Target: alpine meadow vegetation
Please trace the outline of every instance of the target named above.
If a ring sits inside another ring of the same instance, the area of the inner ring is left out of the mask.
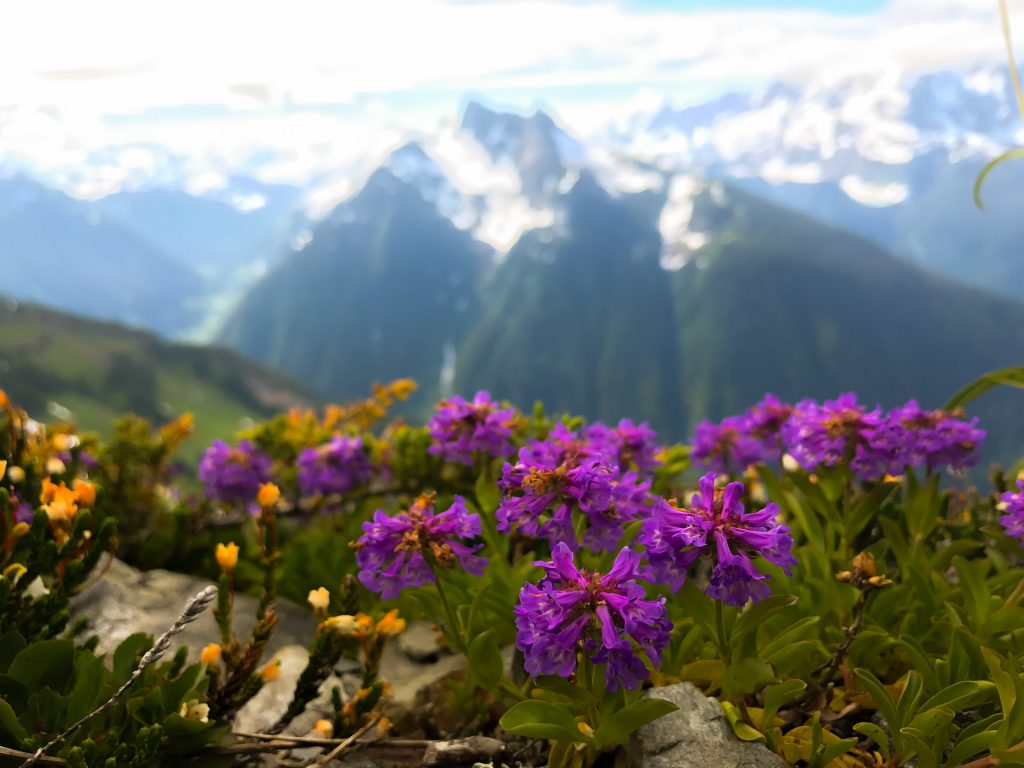
[[[450,680],[462,732],[493,733],[515,750],[555,767],[601,765],[641,727],[675,708],[644,691],[686,680],[719,701],[737,738],[762,744],[792,766],[973,768],[1024,762],[1024,606],[1024,474],[994,469],[985,485],[964,474],[977,461],[986,433],[961,407],[995,385],[1024,385],[1024,369],[996,372],[964,389],[944,409],[867,407],[851,392],[823,402],[785,403],[769,394],[743,414],[699,425],[690,444],[663,445],[646,423],[605,424],[520,410],[485,393],[442,400],[424,427],[388,415],[416,386],[406,379],[375,387],[369,399],[321,410],[292,410],[208,446],[195,470],[183,470],[174,458],[195,427],[187,415],[157,429],[135,416],[121,420],[105,443],[66,424],[43,425],[0,395],[0,759],[77,766],[234,765],[264,750],[280,755],[311,744],[327,754],[403,736],[387,718],[390,689],[381,660],[385,648],[414,618],[434,623],[448,649],[468,659],[464,671]],[[116,556],[143,568],[158,566],[205,575],[218,585],[185,609],[175,633],[211,603],[219,641],[170,653],[166,639],[133,634],[110,655],[99,654],[88,616],[72,617],[68,604]],[[285,714],[266,734],[236,733],[232,722],[241,708],[281,673],[280,660],[266,654],[282,598],[307,605],[317,624]],[[360,668],[358,690],[330,689],[331,716],[318,722],[312,741],[278,736],[314,700],[343,657]],[[234,595],[256,595],[258,611],[248,632],[238,631]]]

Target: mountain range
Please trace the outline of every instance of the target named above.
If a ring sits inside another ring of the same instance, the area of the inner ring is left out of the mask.
[[[866,402],[893,405],[912,397],[937,406],[956,388],[986,370],[1020,362],[1024,347],[1024,288],[1015,259],[1024,228],[1011,193],[1024,176],[1012,163],[992,174],[981,213],[970,202],[971,185],[982,164],[1021,136],[1008,76],[984,67],[963,72],[776,86],[680,109],[668,105],[622,116],[601,136],[575,137],[546,111],[503,112],[470,100],[457,123],[413,136],[345,185],[328,169],[302,186],[263,183],[237,170],[207,192],[139,183],[97,200],[75,199],[19,174],[0,185],[0,265],[16,264],[12,294],[177,335],[210,336],[296,378],[326,399],[359,397],[371,381],[411,375],[422,383],[407,412],[421,419],[438,396],[484,388],[525,408],[540,398],[548,407],[611,420],[625,416],[650,420],[666,437],[681,438],[703,417],[717,418],[748,406],[767,390],[790,399],[856,389]],[[87,302],[94,280],[87,260],[67,286],[33,275],[30,246],[66,263],[69,244],[23,234],[33,217],[86,222],[98,242],[138,242],[138,260],[165,272],[137,274],[125,249],[118,286]],[[990,431],[990,457],[1007,460],[1024,452],[1024,415],[1011,395],[993,395],[977,406]],[[15,201],[26,187],[49,206],[38,214],[2,216],[6,187]],[[4,261],[8,230],[22,249]]]

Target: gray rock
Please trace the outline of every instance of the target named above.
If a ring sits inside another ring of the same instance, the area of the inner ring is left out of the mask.
[[[676,704],[680,709],[640,728],[631,743],[618,751],[615,764],[616,768],[788,768],[783,760],[760,744],[741,741],[734,735],[721,707],[716,700],[705,696],[689,682],[648,690],[644,697],[665,699]]]
[[[98,568],[90,585],[70,602],[73,614],[90,619],[89,633],[99,635],[99,652],[111,652],[129,635],[141,631],[158,637],[173,624],[189,599],[211,583],[207,580],[160,569],[140,571],[116,558],[107,569]],[[286,645],[307,645],[315,632],[316,620],[309,609],[279,598],[276,606],[280,621],[265,652],[267,658]],[[219,641],[219,634],[211,608],[173,640],[172,648],[187,645],[195,651],[193,659],[206,644]],[[236,594],[233,613],[236,633],[243,638],[254,624],[258,601],[254,596]]]
[[[442,648],[438,641],[438,633],[433,624],[425,621],[411,621],[405,631],[398,638],[398,647],[410,658],[415,661],[422,662],[434,661],[441,655],[448,652],[448,648]]]

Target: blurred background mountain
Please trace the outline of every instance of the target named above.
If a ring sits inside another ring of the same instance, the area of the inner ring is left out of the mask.
[[[363,395],[372,381],[413,376],[422,385],[408,413],[421,418],[436,398],[481,388],[528,408],[538,398],[552,408],[610,420],[647,419],[668,438],[684,438],[700,419],[734,413],[771,391],[786,399],[856,390],[868,402],[891,406],[912,397],[939,406],[954,390],[985,370],[1019,363],[1024,355],[1022,166],[996,170],[985,189],[985,211],[971,203],[971,185],[984,164],[1024,135],[1004,62],[995,3],[539,3],[511,18],[510,3],[430,3],[437,45],[419,61],[429,71],[460,59],[468,74],[411,75],[420,41],[386,28],[391,45],[407,46],[401,66],[356,70],[347,53],[321,52],[316,75],[293,68],[255,84],[233,71],[165,104],[96,109],[102,129],[88,133],[68,101],[84,80],[134,94],[131,87],[174,69],[156,53],[138,71],[34,70],[22,63],[23,82],[45,85],[44,94],[6,106],[0,97],[0,384],[93,426],[114,411],[133,408],[151,417],[193,407],[198,398],[225,424],[285,403]],[[569,29],[545,28],[537,45],[565,56],[483,50],[459,24],[590,20],[600,32],[592,49]],[[1011,395],[992,396],[977,405],[990,431],[990,459],[1024,453],[1024,409]],[[702,33],[719,35],[720,46],[697,45]],[[310,32],[309,50],[324,44],[323,31]],[[76,349],[75,364],[52,350]]]

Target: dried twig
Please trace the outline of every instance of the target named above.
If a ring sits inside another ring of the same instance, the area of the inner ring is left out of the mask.
[[[368,722],[331,751],[315,762],[316,766],[327,766],[331,761],[342,753],[352,744],[368,732],[378,721],[381,717],[381,713],[377,712]]]
[[[39,749],[29,759],[22,763],[21,768],[28,768],[40,762],[46,752],[61,744],[80,727],[93,718],[116,704],[143,673],[145,669],[158,661],[164,656],[169,648],[171,639],[184,630],[186,626],[197,619],[217,596],[217,587],[209,586],[193,597],[175,623],[157,640],[153,646],[141,659],[130,677],[115,694],[97,708],[83,717],[44,746]]]
[[[0,746],[0,759],[7,758],[14,759],[19,758],[24,759],[33,757],[32,753],[25,752],[7,747]],[[67,762],[63,759],[54,757],[44,756],[38,760],[38,765],[49,766],[65,766]]]

